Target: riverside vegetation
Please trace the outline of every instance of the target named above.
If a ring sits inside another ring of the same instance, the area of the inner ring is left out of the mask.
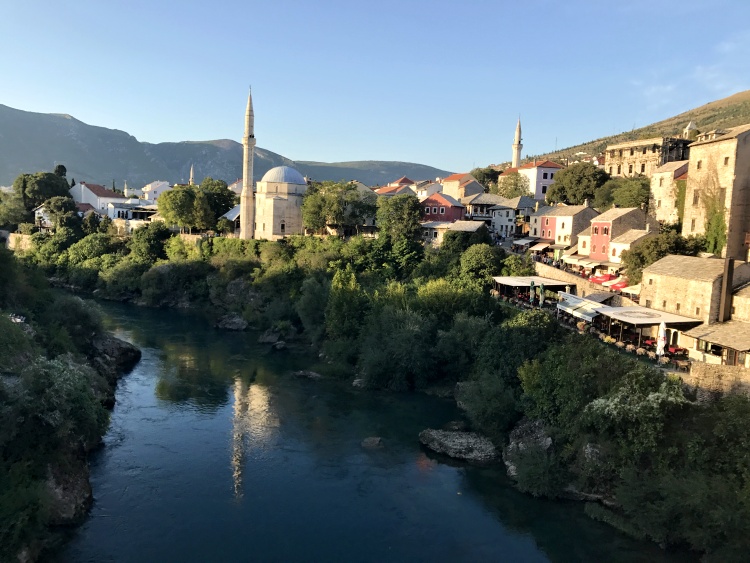
[[[288,341],[296,339],[317,347],[324,356],[326,374],[344,380],[360,379],[368,388],[407,391],[461,385],[460,398],[472,426],[502,447],[517,424],[533,420],[551,439],[510,452],[518,488],[535,496],[566,497],[574,490],[599,500],[586,505],[587,514],[637,537],[704,552],[710,561],[744,560],[750,544],[750,400],[741,396],[722,396],[701,404],[685,393],[680,383],[647,364],[609,349],[587,336],[568,333],[546,311],[518,311],[489,296],[492,274],[524,275],[533,272],[532,264],[489,244],[488,232],[447,234],[440,249],[425,248],[421,242],[416,198],[397,196],[378,201],[379,238],[293,237],[277,242],[207,237],[192,244],[155,222],[135,232],[127,239],[96,231],[87,235],[64,226],[52,234],[34,234],[32,249],[18,257],[22,264],[39,269],[59,283],[108,298],[155,306],[204,308],[217,318],[228,313],[239,315],[257,329],[274,330]]]

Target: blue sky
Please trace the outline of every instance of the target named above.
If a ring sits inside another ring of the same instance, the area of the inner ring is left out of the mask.
[[[638,0],[623,2],[577,1],[393,0],[240,1],[80,0],[73,2],[0,0],[0,103],[28,111],[69,114],[89,124],[121,129],[147,142],[241,138],[247,87],[252,83],[258,145],[298,161],[405,160],[457,171],[508,160],[517,117],[522,116],[524,154],[537,154],[648,124],[750,87],[750,2],[743,0],[661,2]]]

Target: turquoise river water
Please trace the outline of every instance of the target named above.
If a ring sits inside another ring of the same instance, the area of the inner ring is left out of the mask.
[[[512,489],[501,466],[473,467],[430,456],[418,445],[418,431],[461,417],[452,401],[415,394],[395,394],[359,391],[337,381],[311,381],[294,377],[290,372],[313,365],[303,354],[273,353],[255,343],[257,334],[217,332],[196,315],[104,303],[102,307],[107,328],[143,349],[142,362],[118,383],[117,402],[103,448],[92,455],[91,473],[95,502],[88,519],[53,559],[62,562],[308,561],[556,561],[656,562],[685,561],[684,556],[666,554],[652,544],[633,541],[584,515],[581,503],[536,500]],[[382,436],[385,448],[365,451],[360,442],[367,436]]]

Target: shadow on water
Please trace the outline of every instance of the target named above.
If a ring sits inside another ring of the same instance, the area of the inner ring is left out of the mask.
[[[446,462],[421,450],[416,436],[425,427],[438,427],[460,416],[454,402],[416,394],[367,393],[335,381],[311,381],[290,375],[317,360],[303,354],[274,353],[256,343],[257,334],[214,331],[199,314],[103,303],[105,327],[144,349],[144,361],[118,388],[118,402],[104,449],[92,458],[92,480],[97,500],[89,520],[77,531],[59,561],[220,560],[453,560],[668,562],[686,559],[662,552],[655,546],[631,540],[584,516],[582,504],[538,500],[512,489],[501,466],[475,467]],[[386,447],[376,450],[363,449],[360,442],[367,436],[381,436]]]

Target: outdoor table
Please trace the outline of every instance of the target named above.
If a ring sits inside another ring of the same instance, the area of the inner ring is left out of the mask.
[[[656,341],[652,339],[648,339],[643,341],[646,345],[650,346],[654,345]]]

